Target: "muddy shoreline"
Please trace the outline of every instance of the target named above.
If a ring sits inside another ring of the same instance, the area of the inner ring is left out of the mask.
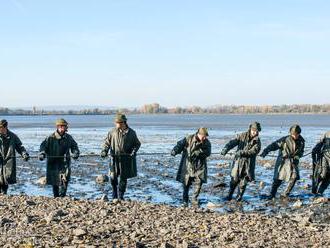
[[[270,215],[261,213],[241,213],[221,214],[208,209],[174,207],[163,204],[154,204],[132,201],[125,201],[117,204],[100,200],[80,200],[67,197],[62,199],[55,199],[47,197],[12,196],[0,196],[0,226],[1,230],[0,243],[2,247],[130,247],[330,247],[330,205],[328,199],[324,199],[286,214],[280,213]]]
[[[258,160],[256,171],[256,181],[249,184],[243,199],[243,204],[238,204],[231,202],[228,203],[222,200],[227,195],[230,176],[229,177],[231,160],[221,160],[219,156],[213,156],[209,159],[208,166],[208,183],[203,185],[202,191],[200,197],[200,208],[206,208],[211,207],[221,213],[237,211],[244,212],[260,212],[271,213],[281,211],[289,211],[296,202],[302,201],[303,205],[307,205],[314,201],[314,197],[311,193],[311,181],[310,179],[311,169],[308,161],[301,163],[301,180],[298,181],[292,193],[292,197],[286,202],[278,200],[278,204],[271,205],[261,197],[269,193],[272,181],[274,160]],[[176,207],[181,205],[182,193],[182,185],[175,180],[176,174],[180,159],[180,155],[174,158],[168,155],[154,157],[152,156],[141,156],[137,158],[138,162],[138,177],[129,180],[126,194],[126,198],[131,200],[156,204],[163,203]],[[111,196],[111,187],[109,182],[100,183],[95,179],[99,176],[108,174],[109,163],[109,159],[102,159],[95,157],[83,157],[72,163],[72,178],[69,185],[68,196],[80,199],[94,200],[99,199],[105,195]],[[40,178],[45,177],[45,163],[34,159],[27,163],[23,162],[19,158],[17,171],[18,183],[15,185],[11,185],[8,193],[12,195],[18,195],[23,194],[37,196],[52,196],[51,187],[42,185]],[[325,191],[325,197],[329,197],[328,191]],[[283,187],[279,189],[279,194],[283,189]]]

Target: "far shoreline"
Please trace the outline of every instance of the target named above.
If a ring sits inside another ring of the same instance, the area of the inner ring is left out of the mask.
[[[198,115],[203,116],[212,116],[210,115],[217,116],[227,116],[258,115],[264,115],[262,116],[268,115],[272,116],[273,115],[330,115],[330,112],[308,112],[298,113],[294,112],[290,113],[286,112],[276,113],[138,113],[122,112],[129,115],[140,116],[138,115],[153,116],[163,115],[174,116],[187,115],[187,116],[191,115],[198,116]],[[111,116],[115,115],[115,113],[109,114],[80,114],[60,113],[52,113],[48,114],[0,114],[0,116],[25,116],[30,117],[39,116]]]

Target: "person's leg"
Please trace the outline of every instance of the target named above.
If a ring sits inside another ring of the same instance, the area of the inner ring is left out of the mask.
[[[202,182],[200,178],[198,177],[197,176],[194,180],[194,190],[192,202],[195,204],[198,204],[198,197],[200,193],[202,185]]]
[[[271,198],[275,198],[277,191],[282,182],[282,180],[274,179],[271,190],[270,195],[269,197]]]
[[[248,182],[246,179],[247,178],[244,178],[240,180],[239,187],[239,192],[237,197],[237,201],[241,201],[243,197],[245,190],[247,186]]]
[[[68,182],[63,182],[63,183],[59,188],[59,196],[61,197],[65,197],[67,192],[68,184]]]
[[[315,164],[315,167],[313,168],[312,181],[312,192],[313,194],[317,194],[318,188],[321,182],[320,177],[320,173],[319,175],[318,169]]]
[[[111,177],[112,193],[112,197],[113,199],[117,199],[118,197],[118,177],[114,176],[115,177]]]
[[[189,199],[189,189],[191,185],[192,182],[191,179],[190,177],[187,183],[188,184],[183,183],[183,204],[188,205]]]
[[[120,179],[119,184],[119,198],[120,200],[124,200],[124,195],[126,190],[127,184],[127,179]]]
[[[5,194],[7,194],[8,188],[9,187],[8,184],[1,184],[0,187],[0,193]]]
[[[59,186],[57,185],[53,185],[52,188],[53,188],[53,192],[54,198],[59,197],[60,196],[59,191]]]
[[[287,197],[291,194],[290,193],[292,190],[297,180],[295,179],[297,178],[294,178],[290,179],[287,186],[285,191],[284,192],[283,196],[286,197]]]
[[[233,179],[235,178],[231,177],[231,181],[230,182],[228,196],[224,199],[229,201],[232,200],[232,197],[235,190],[239,182],[239,181]]]
[[[317,193],[322,195],[329,185],[330,183],[330,179],[328,178],[324,179],[321,181],[321,182],[317,191]]]

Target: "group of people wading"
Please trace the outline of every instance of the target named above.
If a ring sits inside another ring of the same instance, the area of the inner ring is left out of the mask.
[[[128,126],[125,114],[118,113],[115,117],[115,126],[107,135],[102,146],[101,157],[106,158],[111,155],[110,178],[112,189],[112,196],[114,201],[124,200],[124,196],[127,186],[127,179],[137,177],[137,169],[136,156],[141,144],[134,130]],[[203,183],[207,183],[207,159],[211,154],[211,145],[207,128],[201,127],[194,133],[177,142],[171,152],[172,157],[181,154],[181,159],[176,179],[183,184],[183,205],[188,206],[189,200],[189,189],[194,184],[194,190],[191,201],[193,205],[198,205],[198,199]],[[65,197],[71,173],[71,159],[79,159],[80,152],[77,143],[68,133],[68,122],[60,118],[56,123],[56,130],[41,143],[38,157],[40,161],[47,159],[46,183],[53,186],[53,197]],[[228,195],[225,200],[232,200],[234,192],[238,187],[236,200],[241,201],[248,183],[255,180],[255,173],[256,159],[261,150],[261,143],[259,137],[261,126],[258,122],[250,123],[248,130],[238,135],[227,143],[221,151],[221,155],[225,156],[230,150],[235,149],[231,172],[231,178]],[[279,150],[274,169],[274,176],[270,194],[266,197],[270,199],[275,198],[278,189],[283,181],[287,182],[287,186],[282,196],[288,197],[299,177],[299,161],[304,156],[305,141],[301,134],[301,129],[299,125],[293,125],[290,129],[288,135],[277,140],[266,147],[259,156],[266,157],[270,152]],[[7,194],[8,185],[16,183],[16,151],[20,154],[25,162],[31,158],[19,138],[7,128],[9,123],[5,120],[0,120],[0,193]],[[330,132],[326,132],[312,150],[313,171],[312,178],[312,194],[322,195],[330,183]]]

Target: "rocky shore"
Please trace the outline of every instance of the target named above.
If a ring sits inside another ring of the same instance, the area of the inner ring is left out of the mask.
[[[0,196],[0,247],[7,247],[330,247],[330,204],[328,198],[316,198],[312,204],[295,208],[288,212],[269,214],[252,212],[246,213],[237,212],[222,214],[207,208],[187,208],[170,206],[163,204],[155,204],[132,201],[114,203],[101,200],[81,200],[70,198],[56,199],[38,196],[32,197],[22,195],[20,196]]]

